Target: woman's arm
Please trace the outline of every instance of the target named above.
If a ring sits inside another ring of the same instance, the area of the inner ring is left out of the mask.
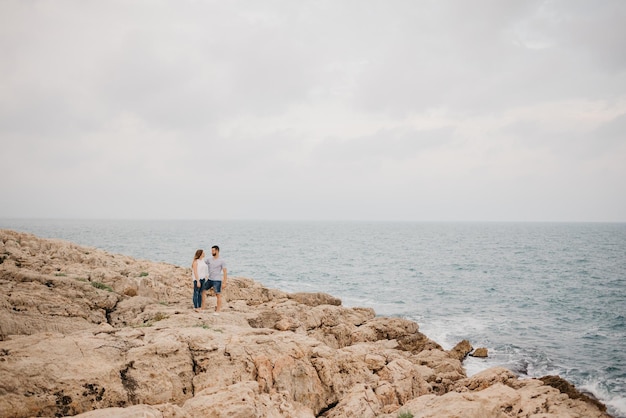
[[[198,273],[197,269],[198,265],[198,261],[197,259],[193,261],[192,266],[192,267],[194,278],[198,283],[199,285]]]

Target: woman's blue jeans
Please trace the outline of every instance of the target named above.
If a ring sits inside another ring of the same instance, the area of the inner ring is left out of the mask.
[[[194,285],[193,294],[193,300],[194,308],[200,308],[202,304],[202,291],[204,287],[205,279],[201,279],[200,282],[200,286],[197,285],[197,280],[194,280],[193,285]]]

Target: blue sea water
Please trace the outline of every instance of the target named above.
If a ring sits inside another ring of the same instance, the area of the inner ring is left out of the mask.
[[[602,400],[614,417],[626,418],[626,223],[450,223],[199,221],[0,220],[0,227],[33,233],[41,237],[62,239],[140,258],[188,266],[196,249],[218,244],[228,264],[230,275],[253,278],[266,286],[288,291],[323,291],[341,298],[345,306],[373,307],[378,315],[403,317],[416,321],[422,332],[448,349],[463,339],[468,339],[474,347],[488,347],[488,359],[468,358],[464,363],[469,375],[493,366],[505,366],[525,377],[538,377],[555,373]]]

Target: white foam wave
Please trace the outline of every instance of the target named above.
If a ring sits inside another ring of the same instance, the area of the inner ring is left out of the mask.
[[[608,412],[615,418],[626,418],[626,396],[611,395],[602,383],[595,381],[583,384],[578,387],[579,390],[583,392],[588,392],[592,394],[607,406]]]

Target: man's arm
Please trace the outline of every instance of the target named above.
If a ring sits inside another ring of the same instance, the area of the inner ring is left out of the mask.
[[[222,286],[225,286],[226,285],[227,277],[227,268],[224,267],[223,270],[223,277]]]

